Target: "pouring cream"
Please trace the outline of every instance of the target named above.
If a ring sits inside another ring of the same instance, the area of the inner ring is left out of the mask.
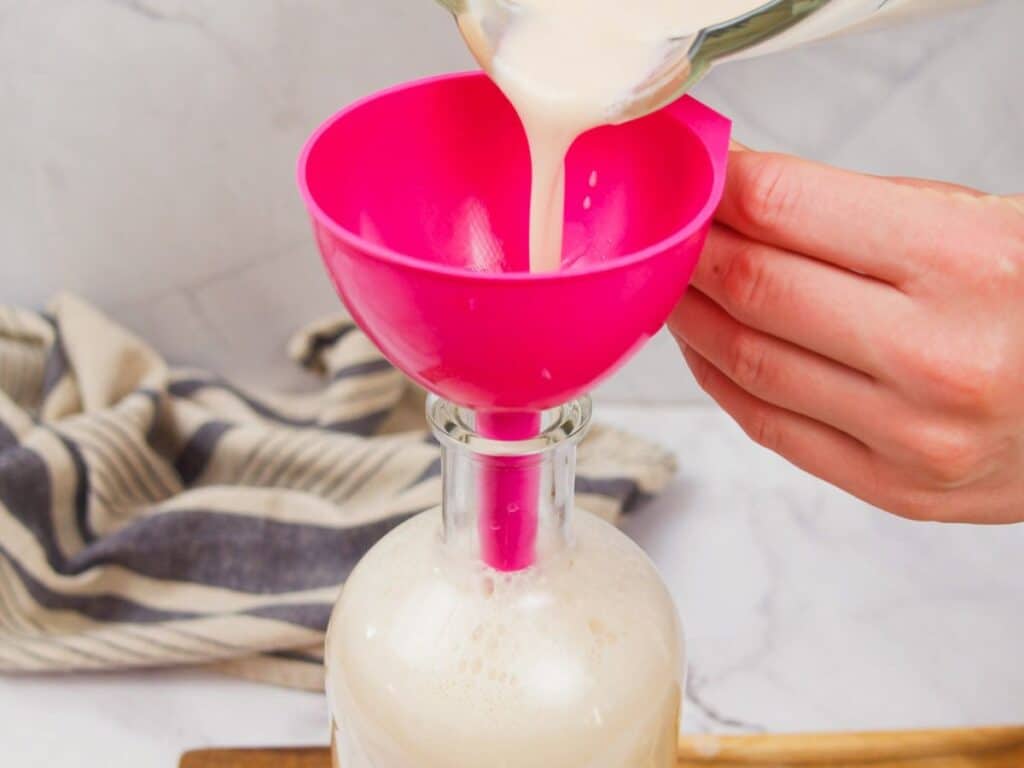
[[[558,270],[561,264],[565,191],[564,160],[577,136],[597,126],[618,122],[634,94],[664,63],[673,38],[692,36],[705,27],[742,15],[765,4],[761,0],[517,0],[467,0],[458,22],[468,45],[512,103],[523,122],[531,151],[532,179],[530,210],[530,270],[538,273]],[[500,23],[500,32],[495,34],[495,25]]]

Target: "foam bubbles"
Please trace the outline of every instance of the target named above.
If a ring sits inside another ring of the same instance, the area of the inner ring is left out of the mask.
[[[411,520],[385,537],[387,546],[373,549],[350,577],[332,623],[326,654],[332,708],[344,710],[341,720],[365,733],[358,739],[372,763],[344,768],[398,764],[429,768],[477,768],[492,761],[496,750],[510,750],[521,768],[662,768],[649,757],[675,728],[681,672],[679,630],[670,598],[644,554],[617,530],[587,513],[578,516],[575,548],[548,557],[527,571],[505,575],[450,555],[433,535],[440,523],[436,511]]]

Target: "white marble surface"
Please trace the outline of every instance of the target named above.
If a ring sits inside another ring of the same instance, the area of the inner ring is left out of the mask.
[[[81,292],[145,335],[175,360],[208,366],[270,384],[297,383],[282,354],[286,339],[296,327],[337,307],[321,272],[293,182],[294,161],[304,138],[323,117],[359,95],[400,80],[470,65],[450,20],[429,0],[0,0],[0,281],[0,302],[39,305],[62,287]],[[738,138],[756,147],[783,150],[874,172],[935,176],[1002,192],[1024,191],[1024,110],[1019,79],[1024,67],[1024,2],[993,0],[975,10],[835,41],[768,58],[721,66],[698,88],[697,95],[735,119]],[[617,401],[673,402],[701,400],[675,358],[674,348],[662,338],[602,391]]]
[[[659,566],[682,612],[689,642],[691,680],[684,720],[687,731],[788,731],[959,726],[1024,722],[1024,612],[1023,527],[985,528],[915,524],[891,518],[815,481],[750,443],[723,415],[708,406],[601,407],[599,417],[656,438],[677,451],[682,469],[671,488],[629,520],[628,531],[646,547]],[[0,763],[13,768],[48,768],[59,765],[113,768],[172,768],[182,750],[203,746],[321,744],[327,740],[323,696],[273,688],[191,671],[0,679]]]

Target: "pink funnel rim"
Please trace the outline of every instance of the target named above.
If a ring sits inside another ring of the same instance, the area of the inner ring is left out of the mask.
[[[351,247],[382,261],[411,269],[474,281],[560,281],[577,279],[582,276],[622,269],[660,254],[693,236],[712,216],[720,201],[724,190],[724,174],[714,173],[710,193],[704,205],[687,224],[667,237],[640,250],[611,260],[588,265],[582,268],[538,274],[527,272],[476,272],[462,268],[414,258],[368,240],[339,224],[321,208],[309,187],[308,176],[309,158],[319,141],[335,124],[366,105],[395,94],[444,82],[467,79],[487,79],[487,75],[482,71],[472,70],[427,77],[398,84],[359,99],[333,114],[306,141],[299,158],[297,170],[297,180],[302,199],[316,222]],[[689,103],[705,108],[687,96],[662,110],[670,114],[680,111]],[[709,163],[715,164],[709,152]]]

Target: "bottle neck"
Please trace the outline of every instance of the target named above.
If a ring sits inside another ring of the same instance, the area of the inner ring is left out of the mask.
[[[571,541],[571,534],[577,446],[590,423],[590,400],[580,400],[539,415],[531,437],[515,440],[497,440],[480,432],[494,429],[492,414],[482,416],[432,397],[427,412],[442,449],[443,483],[443,539],[447,545],[464,556],[479,560],[499,571],[520,571],[563,550]]]

